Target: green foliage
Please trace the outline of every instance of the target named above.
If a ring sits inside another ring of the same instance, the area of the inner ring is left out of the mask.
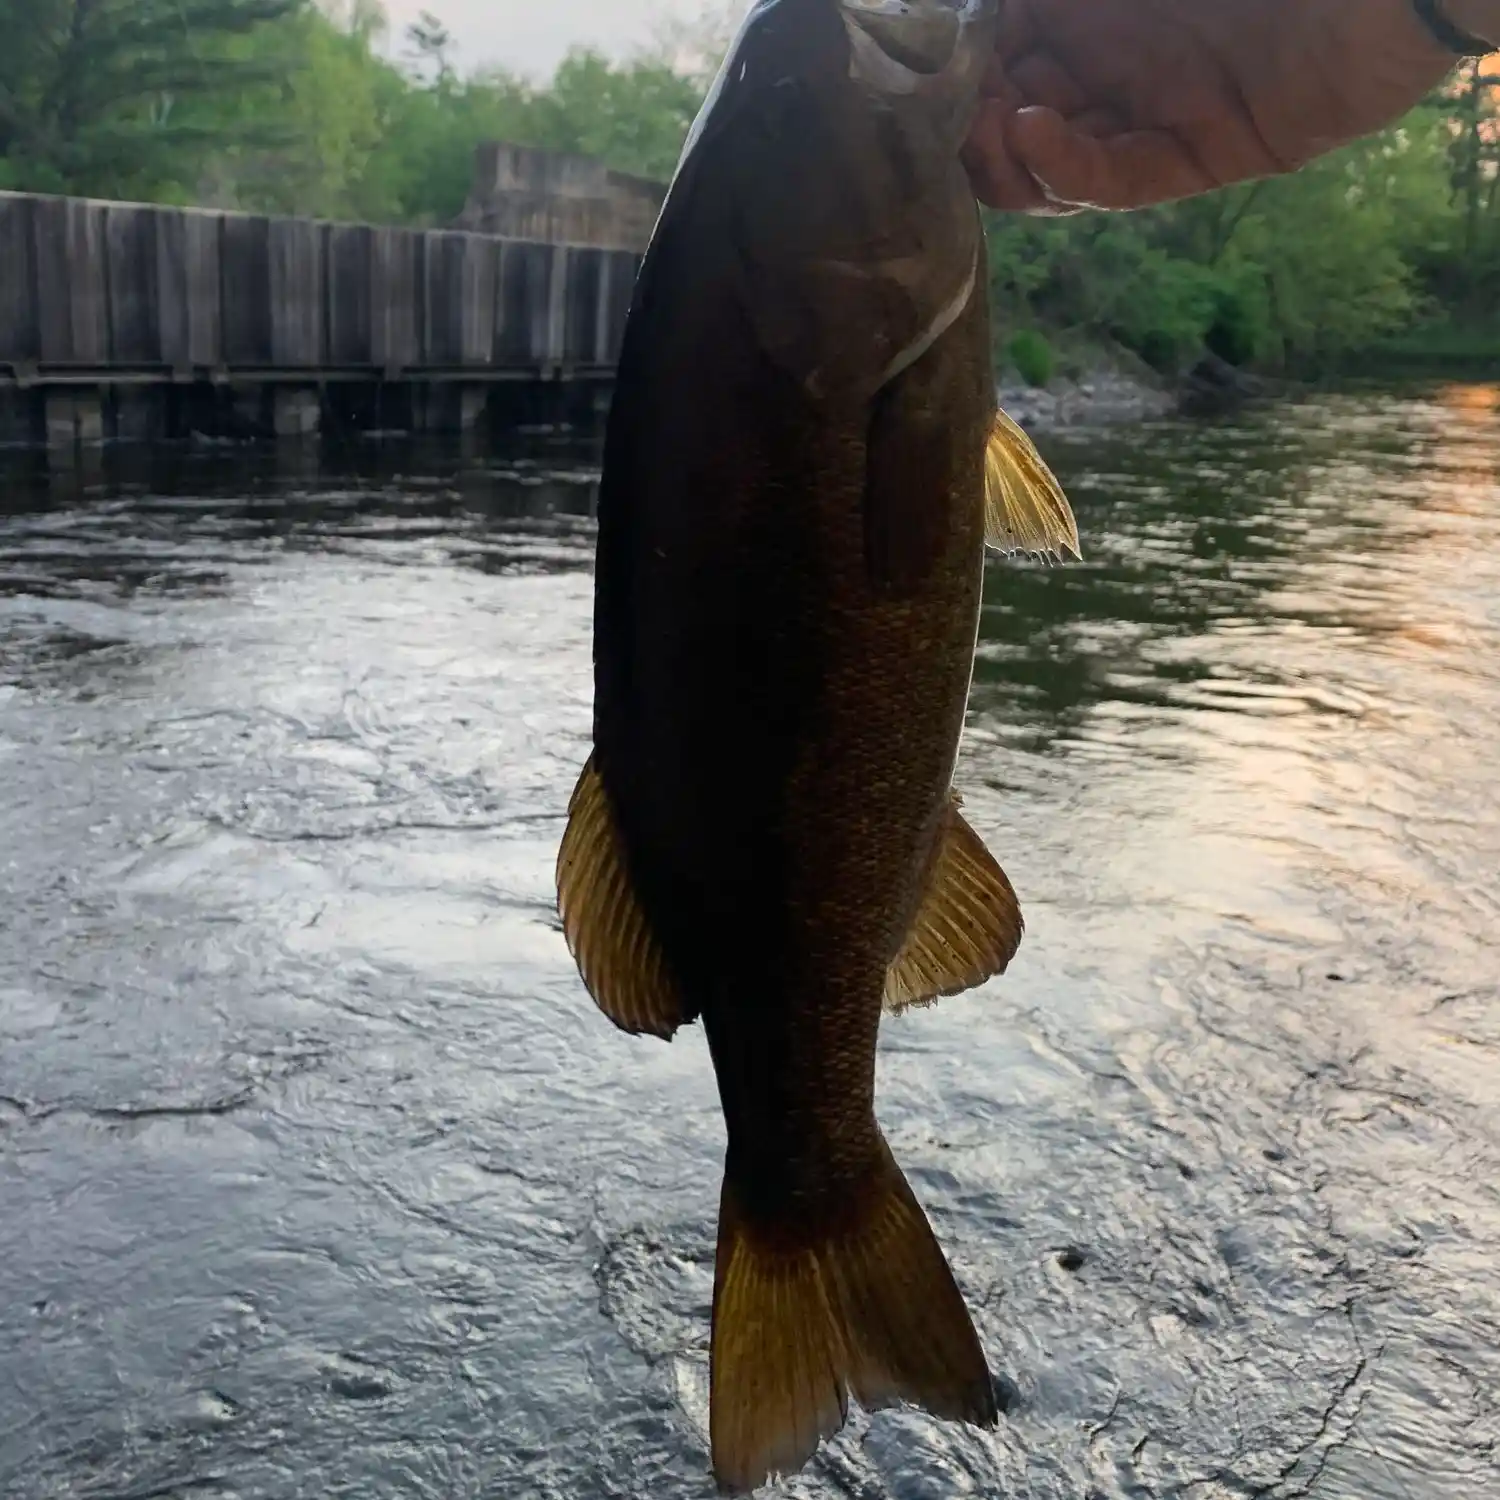
[[[388,98],[388,81],[400,83],[388,70],[371,66],[370,34],[333,26],[319,10],[306,6],[276,27],[266,27],[239,40],[235,53],[261,82],[192,102],[190,117],[226,144],[201,160],[191,189],[193,202],[255,210],[334,217],[383,217],[400,207],[395,198],[369,183],[372,163],[383,142],[382,109]]]
[[[490,138],[593,155],[622,170],[658,177],[669,175],[703,94],[704,80],[654,57],[618,65],[587,49],[569,54],[546,87],[496,71],[461,79],[453,67],[451,40],[439,17],[424,12],[404,38],[413,71],[402,71],[379,48],[386,18],[375,0],[0,0],[0,187],[218,205],[288,213],[439,223],[455,218],[467,198],[474,147]]]
[[[1213,318],[1203,336],[1204,343],[1211,352],[1231,365],[1242,366],[1251,363],[1267,340],[1268,309],[1264,298],[1252,284],[1236,285],[1225,282],[1214,289]]]
[[[544,84],[500,71],[460,75],[438,1],[390,49],[380,0],[0,0],[0,186],[422,224],[451,222],[466,201],[475,145],[493,139],[590,154],[619,169],[665,179],[729,34],[740,0],[711,0],[702,19],[663,30],[656,52],[620,64],[587,49],[571,53]],[[1290,176],[1136,214],[1088,214],[1056,219],[989,215],[990,276],[997,324],[1011,362],[1034,384],[1051,379],[1056,349],[1103,341],[1125,346],[1165,373],[1183,369],[1207,348],[1233,364],[1305,369],[1327,368],[1428,322],[1462,328],[1500,301],[1500,82],[1471,65],[1396,128]]]
[[[1051,345],[1043,334],[1034,329],[1021,329],[1011,336],[1006,347],[1010,361],[1025,382],[1032,387],[1045,387],[1053,377],[1055,362]]]
[[[191,102],[257,87],[267,76],[258,60],[236,50],[238,40],[279,24],[295,23],[306,0],[0,0],[0,153],[6,181],[19,188],[120,196],[139,191],[169,197],[182,190],[199,162],[234,139],[271,133],[264,124],[248,122],[228,137],[192,111]]]
[[[1207,347],[1232,363],[1303,369],[1328,367],[1372,346],[1421,315],[1436,268],[1452,266],[1457,213],[1443,165],[1450,136],[1442,109],[1426,107],[1381,136],[1323,158],[1299,173],[1136,214],[1086,215],[1050,220],[990,216],[990,265],[997,319],[1088,332],[1128,347],[1160,371],[1177,371]]]
[[[531,139],[526,143],[595,156],[624,170],[663,180],[671,175],[686,135],[703,98],[698,88],[664,64],[643,60],[628,68],[615,68],[595,52],[575,51],[560,64],[549,89],[535,98]]]

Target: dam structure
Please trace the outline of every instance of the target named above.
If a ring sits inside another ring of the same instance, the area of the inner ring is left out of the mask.
[[[0,193],[0,444],[42,444],[59,453],[79,444],[187,437],[308,437],[328,425],[348,430],[465,431],[491,419],[553,417],[607,400],[632,289],[665,188],[583,159],[489,142],[478,149],[470,201],[450,228],[405,228],[7,192]]]

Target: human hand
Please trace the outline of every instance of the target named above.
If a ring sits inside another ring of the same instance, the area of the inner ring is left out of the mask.
[[[1070,212],[1083,207],[1131,209],[1294,169],[1314,157],[1385,126],[1421,99],[1457,61],[1420,22],[1410,0],[1003,0],[1000,35],[965,158],[978,197],[995,208],[1036,213]]]

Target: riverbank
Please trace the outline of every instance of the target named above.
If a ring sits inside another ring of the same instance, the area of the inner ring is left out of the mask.
[[[1077,374],[1055,377],[1044,387],[1028,386],[1007,370],[996,387],[1000,405],[1023,427],[1038,430],[1161,420],[1173,416],[1210,416],[1235,410],[1249,400],[1273,394],[1269,383],[1207,354],[1181,377],[1162,377],[1140,362],[1118,361],[1090,365]]]
[[[1039,430],[1076,426],[1109,425],[1127,422],[1156,420],[1173,414],[1179,407],[1181,393],[1163,383],[1149,383],[1142,378],[1112,370],[1097,370],[1075,378],[1058,377],[1043,388],[1031,387],[1013,379],[1000,381],[997,397],[1002,408],[1024,428]]]

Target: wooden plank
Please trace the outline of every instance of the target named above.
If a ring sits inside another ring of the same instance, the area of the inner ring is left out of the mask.
[[[281,367],[315,367],[323,363],[325,346],[324,310],[323,237],[320,225],[312,220],[271,219],[266,227],[271,329],[271,363]]]
[[[68,271],[73,290],[73,357],[80,364],[98,366],[108,360],[109,340],[105,245],[106,208],[103,204],[85,201],[71,204],[68,216]]]
[[[566,359],[567,306],[570,263],[575,252],[565,245],[549,246],[551,265],[547,300],[545,304],[545,324],[541,342],[533,346],[534,363],[544,367],[562,364]]]
[[[35,274],[33,200],[20,195],[0,194],[0,340],[0,362],[15,363],[34,361],[40,357],[40,334]]]
[[[425,364],[452,365],[460,361],[462,346],[461,291],[462,280],[463,234],[436,232],[426,235],[424,266],[424,305],[426,338],[423,357]]]
[[[433,365],[489,364],[494,350],[497,242],[491,238],[463,232],[435,232],[426,235],[425,309],[427,337],[426,362]]]
[[[193,211],[186,215],[184,246],[185,254],[185,281],[189,336],[189,363],[196,366],[218,367],[225,362],[223,305],[222,246],[225,219],[222,214]]]
[[[551,289],[554,264],[554,248],[539,242],[516,241],[506,244],[501,270],[496,361],[510,367],[535,367],[546,358],[551,310]]]
[[[575,248],[569,254],[567,263],[562,336],[563,360],[570,365],[592,364],[597,360],[599,312],[602,298],[602,280],[606,251],[592,248]]]
[[[36,200],[33,204],[34,246],[41,358],[48,360],[65,360],[70,356],[72,319],[66,255],[65,203],[48,200]]]
[[[162,359],[157,243],[159,220],[182,215],[133,205],[111,204],[105,210],[106,273],[109,320],[109,357],[114,364],[152,364]]]
[[[494,312],[494,323],[491,334],[492,362],[498,365],[508,364],[507,328],[507,289],[509,273],[509,265],[514,246],[511,242],[501,240],[496,243],[495,267],[496,289]]]
[[[599,289],[593,331],[594,363],[604,364],[607,360],[611,331],[611,308],[615,293],[615,278],[612,252],[605,251],[599,267]]]
[[[372,297],[373,250],[376,231],[366,226],[328,225],[324,250],[328,293],[328,357],[331,364],[345,366],[374,364]]]
[[[73,289],[73,357],[80,364],[98,366],[107,361],[109,348],[108,305],[105,258],[106,206],[93,202],[80,202],[72,205],[68,218],[68,253],[69,275]]]
[[[218,213],[191,210],[162,212],[158,218],[156,238],[158,338],[162,361],[177,370],[218,366],[223,363],[221,303],[220,244],[225,216]]]
[[[375,363],[391,372],[418,364],[422,358],[424,263],[422,237],[418,232],[395,229],[375,229],[372,258],[372,345]]]
[[[237,368],[264,366],[272,362],[272,320],[270,280],[270,221],[263,217],[228,213],[223,217],[220,250],[221,319],[224,363]]]
[[[489,365],[494,358],[499,243],[491,237],[469,234],[464,236],[463,274],[459,290],[461,322],[460,361],[465,364]]]
[[[158,294],[157,307],[157,340],[163,362],[175,369],[185,368],[191,363],[190,344],[190,309],[188,291],[188,269],[187,228],[192,216],[187,213],[164,212],[158,222],[155,247]]]
[[[104,205],[82,200],[39,197],[33,200],[34,245],[40,357],[48,362],[97,366],[105,362],[108,350],[107,301],[104,260]]]

